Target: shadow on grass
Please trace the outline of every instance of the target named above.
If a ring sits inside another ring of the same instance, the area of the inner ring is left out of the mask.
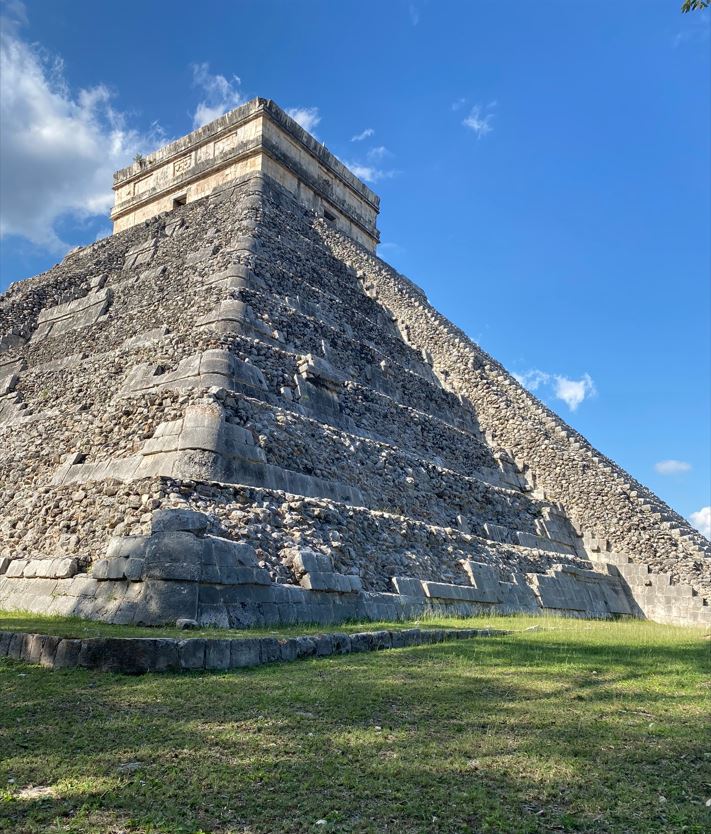
[[[54,673],[10,663],[4,664],[0,783],[55,785],[57,797],[18,800],[11,789],[0,807],[0,830],[43,831],[57,818],[72,831],[306,831],[325,818],[317,830],[422,832],[703,831],[703,763],[711,743],[700,692],[708,661],[708,645],[595,645],[593,639],[518,635],[509,638],[421,647],[380,654],[354,655],[220,674],[147,676],[139,679],[85,672]],[[137,761],[136,770],[121,771],[120,766]]]

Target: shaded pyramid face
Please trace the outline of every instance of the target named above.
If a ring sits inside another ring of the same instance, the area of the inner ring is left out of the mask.
[[[239,177],[204,199],[162,214],[72,254],[47,273],[13,286],[2,300],[0,371],[0,607],[99,618],[121,623],[169,623],[182,616],[222,626],[414,616],[430,611],[459,613],[554,610],[586,616],[643,615],[670,622],[709,623],[710,545],[662,502],[596,451],[433,309],[417,287],[263,174]]]

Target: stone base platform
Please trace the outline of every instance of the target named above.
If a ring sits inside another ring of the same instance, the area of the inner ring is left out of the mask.
[[[214,671],[257,666],[267,663],[415,646],[481,637],[491,637],[508,633],[504,630],[488,629],[413,629],[403,630],[384,630],[368,632],[319,634],[287,638],[261,637],[242,639],[196,638],[184,639],[160,638],[92,638],[76,639],[19,632],[0,632],[0,656],[23,661],[53,669],[80,668],[127,674],[207,670]]]
[[[490,565],[466,559],[461,566],[469,584],[438,582],[412,577],[392,576],[393,593],[364,590],[358,575],[338,573],[330,557],[305,548],[294,548],[288,564],[294,583],[275,582],[258,560],[253,546],[211,534],[208,515],[188,509],[165,509],[154,512],[149,535],[115,537],[110,541],[105,558],[93,563],[91,573],[80,573],[74,559],[16,559],[0,564],[0,608],[66,616],[71,615],[118,624],[158,626],[175,623],[179,619],[194,620],[203,626],[234,628],[312,623],[330,625],[350,621],[403,621],[429,615],[466,617],[492,613],[557,613],[570,616],[605,618],[642,615],[617,567],[588,570],[561,564],[541,573],[504,572]]]

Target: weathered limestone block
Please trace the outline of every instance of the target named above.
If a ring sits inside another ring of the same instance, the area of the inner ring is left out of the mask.
[[[5,576],[9,578],[18,578],[23,576],[25,568],[28,564],[28,560],[19,558],[11,561],[5,572]]]
[[[0,355],[7,353],[14,352],[26,344],[27,340],[25,336],[17,332],[10,330],[11,331],[1,334],[0,335]]]
[[[156,282],[165,275],[167,274],[167,268],[165,265],[161,265],[145,270],[140,273],[139,280],[141,282]]]
[[[75,558],[64,558],[48,559],[42,560],[44,564],[41,567],[37,575],[43,577],[61,579],[71,578],[78,572],[78,565]]]
[[[503,602],[505,612],[516,611],[537,611],[539,608],[539,602],[537,597],[532,588],[527,581],[526,575],[517,571],[512,573],[510,581],[499,581],[499,587]]]
[[[342,409],[337,392],[329,388],[314,384],[301,375],[296,375],[296,396],[299,404],[310,416],[327,421],[338,421],[342,415]]]
[[[121,347],[127,350],[131,350],[143,346],[148,345],[161,339],[171,332],[167,325],[160,325],[159,327],[153,328],[144,332],[128,338],[122,343]]]
[[[566,516],[552,508],[544,508],[542,511],[542,518],[537,520],[537,526],[541,535],[546,537],[553,541],[567,545],[574,549],[580,545],[582,550],[582,542],[576,534],[569,521]]]
[[[345,379],[345,375],[335,369],[331,363],[323,357],[308,354],[299,359],[298,368],[300,373],[306,379],[329,389],[336,391],[340,390]]]
[[[480,595],[480,601],[485,602],[501,602],[503,598],[498,569],[484,563],[475,562],[471,560],[463,560],[462,565],[472,585],[476,588]]]
[[[100,560],[93,565],[92,577],[97,580],[122,580],[129,560],[121,557],[115,557]]]
[[[218,286],[225,290],[254,289],[261,291],[267,289],[264,281],[245,265],[240,263],[233,263],[221,272],[209,274],[202,279],[203,286]]]
[[[65,594],[70,597],[77,597],[81,596],[90,597],[94,597],[97,589],[97,582],[96,578],[88,574],[78,574],[73,577],[68,586],[62,589]]]
[[[575,549],[573,546],[556,541],[526,532],[516,531],[516,537],[517,541],[521,546],[531,548],[557,553],[575,553]]]
[[[341,574],[334,571],[332,559],[327,555],[317,553],[310,549],[305,548],[296,550],[288,555],[285,561],[292,569],[302,589],[344,593],[359,593],[362,589],[362,583],[359,576]]]
[[[207,583],[221,585],[270,585],[272,580],[267,571],[259,567],[255,551],[251,545],[205,534],[207,519],[203,514],[183,509],[167,510],[155,512],[151,536],[115,537],[109,544],[106,557],[93,565],[92,578],[101,581],[107,580],[137,582],[154,579],[165,581]]]
[[[392,577],[391,582],[397,593],[403,595],[423,598],[426,596],[422,580],[409,577]]]
[[[335,573],[320,573],[315,572],[304,574],[299,581],[301,586],[308,590],[330,591],[344,593],[359,593],[362,589],[362,584],[359,577],[352,575],[347,575]]]
[[[486,522],[483,526],[487,537],[493,541],[504,543],[513,543],[513,533],[508,528],[501,525]]]
[[[268,389],[262,373],[257,367],[234,356],[227,350],[211,349],[181,360],[176,369],[166,373],[160,365],[139,364],[130,371],[121,387],[120,394],[124,396],[164,389],[175,389],[197,387],[222,387],[234,391],[239,385],[260,391]]]
[[[38,342],[50,336],[56,336],[71,330],[83,328],[95,324],[108,309],[111,302],[111,291],[107,288],[90,292],[82,298],[42,310],[37,318],[37,327],[32,336],[32,342]]]
[[[0,363],[0,398],[8,400],[15,390],[20,378],[20,371],[26,367],[24,361],[13,360],[12,362]],[[17,399],[17,394],[13,395],[12,399]]]
[[[532,584],[543,608],[571,610],[582,612],[592,615],[604,616],[610,614],[632,614],[633,610],[621,584],[615,577],[597,572],[580,569],[565,565],[556,565],[546,574],[531,574]]]
[[[151,533],[174,531],[182,531],[198,534],[205,534],[210,524],[210,518],[203,513],[188,509],[178,508],[168,508],[155,511],[152,516],[151,525]]]
[[[0,398],[0,425],[5,425],[16,422],[21,417],[26,406],[22,401],[22,398],[15,393],[6,397]]]
[[[134,624],[151,625],[160,625],[175,621],[180,618],[198,619],[199,584],[195,582],[166,581],[155,579],[149,579],[140,584],[142,593],[137,602],[133,616]]]
[[[15,388],[19,379],[18,375],[15,373],[11,373],[0,377],[0,397],[11,393]]]
[[[486,596],[473,587],[439,582],[422,581],[422,585],[426,596],[431,598],[438,599],[472,602],[480,602],[487,600],[482,600],[482,596]]]
[[[64,579],[73,577],[78,571],[77,559],[69,558],[48,558],[38,559],[3,559],[5,570],[0,569],[0,574],[4,573],[6,577],[13,578]]]
[[[201,319],[198,325],[200,327],[208,327],[220,333],[234,333],[250,338],[272,341],[278,340],[278,335],[270,326],[256,316],[249,304],[237,299],[231,299],[220,302],[217,307]]]
[[[228,249],[228,252],[238,258],[248,255],[256,256],[263,252],[263,247],[260,241],[252,235],[243,235],[236,238]]]
[[[191,253],[186,257],[185,262],[186,266],[193,266],[201,262],[210,258],[219,251],[219,245],[213,244],[201,248]]]
[[[164,231],[166,237],[172,237],[181,229],[185,226],[185,221],[183,217],[178,217],[169,220],[166,223]]]
[[[147,266],[151,261],[157,248],[158,242],[158,238],[151,238],[138,244],[127,251],[124,262],[124,270],[128,270],[141,266]]]

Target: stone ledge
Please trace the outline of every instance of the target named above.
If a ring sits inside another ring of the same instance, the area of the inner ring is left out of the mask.
[[[413,629],[385,630],[349,634],[338,632],[291,637],[217,638],[66,638],[32,633],[0,631],[0,656],[57,669],[80,668],[135,675],[150,672],[171,672],[205,670],[211,671],[259,666],[267,663],[415,646],[455,640],[506,635],[509,631],[494,629]]]
[[[11,560],[3,556],[0,560],[0,573],[10,578],[22,578],[63,579],[70,578],[76,575],[78,571],[78,567],[76,559],[68,557],[44,558],[20,558]]]

